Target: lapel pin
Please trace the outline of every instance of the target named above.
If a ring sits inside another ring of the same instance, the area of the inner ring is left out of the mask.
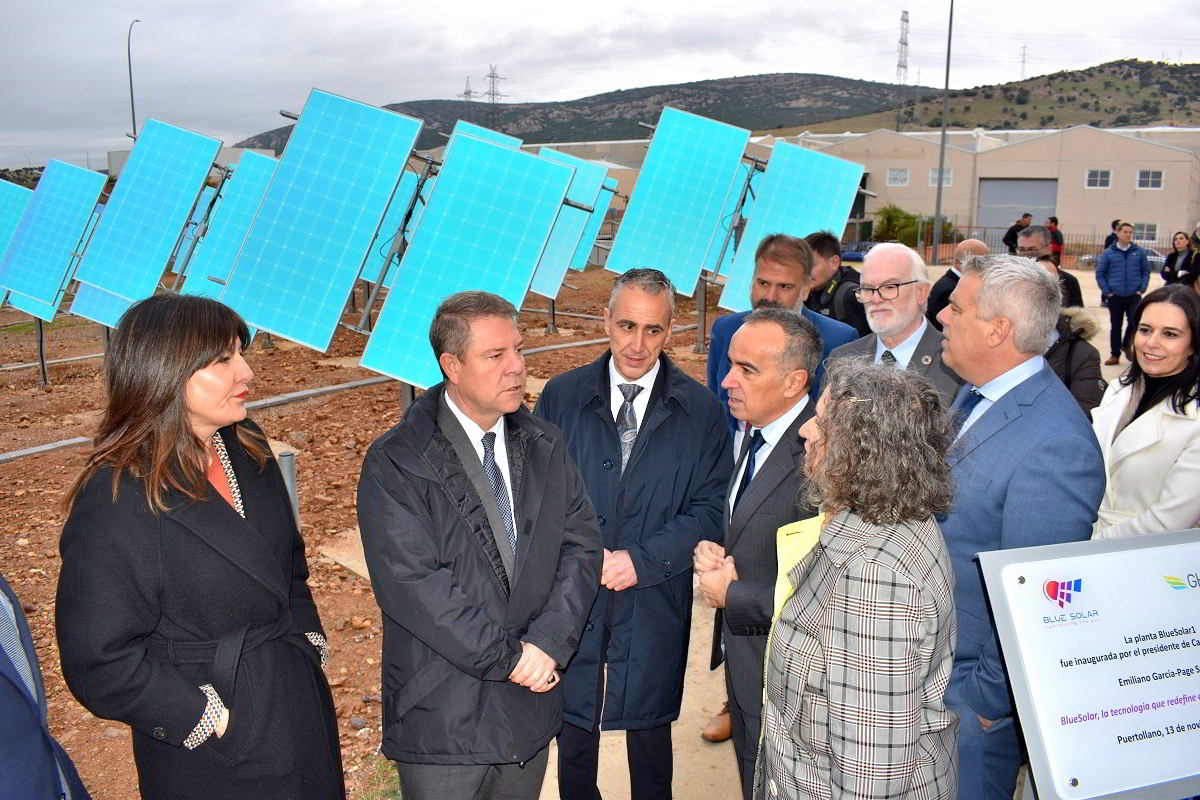
[[[923,365],[927,366],[931,364],[933,358],[929,355],[924,355],[921,360]]]

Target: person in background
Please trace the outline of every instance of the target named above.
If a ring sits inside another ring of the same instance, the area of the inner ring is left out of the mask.
[[[1059,227],[1059,222],[1057,216],[1049,216],[1046,221],[1045,226],[1050,235],[1050,254],[1056,267],[1061,266],[1062,258],[1064,251],[1064,236]]]
[[[1116,242],[1118,237],[1117,232],[1118,227],[1121,223],[1121,219],[1113,219],[1110,225],[1112,231],[1105,238],[1103,247],[1106,249]]]
[[[542,789],[550,742],[562,725],[563,707],[560,673],[575,653],[599,581],[602,550],[593,507],[560,433],[524,408],[526,372],[515,308],[506,299],[481,290],[453,293],[439,304],[429,330],[430,346],[444,379],[418,397],[403,420],[369,446],[359,479],[357,509],[366,562],[383,619],[383,755],[395,762],[404,800],[534,800]]]
[[[692,554],[699,541],[722,539],[722,511],[734,458],[723,412],[713,394],[675,365],[664,351],[671,335],[676,289],[657,269],[635,268],[616,277],[603,319],[610,349],[593,362],[554,377],[545,385],[533,414],[561,430],[596,511],[605,549],[599,588],[576,652],[564,675],[564,724],[558,736],[558,780],[561,797],[600,800],[597,784],[601,730],[624,729],[633,797],[671,798],[673,770],[671,723],[678,718],[683,693],[692,607]]]
[[[934,516],[949,511],[953,493],[946,455],[952,435],[940,396],[920,374],[856,359],[833,361],[815,414],[800,430],[808,443],[804,469],[810,484],[809,496],[822,512],[818,541],[796,565],[779,565],[786,578],[775,595],[777,612],[767,656],[762,740],[754,794],[759,798],[898,798],[908,800],[951,800],[956,796],[956,716],[944,698],[954,662],[956,627],[951,559]]]
[[[1021,231],[1032,223],[1032,214],[1026,211],[1006,232],[1002,238],[1002,242],[1008,250],[1009,254],[1016,254],[1018,243],[1018,236]]]
[[[50,732],[47,720],[47,701],[42,675],[30,630],[21,603],[5,579],[0,574],[0,797],[36,800],[89,800],[90,796],[69,757]]]
[[[70,691],[94,715],[130,725],[140,794],[149,800],[297,798],[328,800],[345,797],[335,710],[322,666],[327,646],[307,579],[306,557],[285,483],[262,430],[245,416],[253,373],[241,354],[250,337],[244,321],[227,306],[200,296],[164,294],[138,301],[122,316],[105,354],[106,407],[92,451],[65,501],[69,509],[60,544],[62,560],[55,611],[63,676]]]
[[[926,317],[936,330],[941,331],[943,327],[937,318],[941,311],[949,302],[949,298],[961,276],[959,266],[968,256],[988,255],[988,247],[983,241],[976,239],[965,239],[956,246],[951,265],[941,277],[934,283],[930,292],[926,313]]]
[[[945,362],[966,380],[953,409],[961,425],[949,458],[953,471],[955,497],[952,511],[937,516],[953,560],[959,628],[954,670],[945,701],[959,716],[960,800],[1011,800],[1022,756],[1006,675],[975,555],[980,552],[1088,539],[1104,489],[1104,467],[1099,444],[1078,404],[1042,358],[1059,313],[1060,295],[1056,281],[1030,259],[1005,254],[968,259],[949,306],[942,312]]]
[[[942,334],[929,324],[924,314],[930,284],[926,265],[916,251],[900,243],[882,243],[869,250],[863,264],[863,282],[859,290],[873,334],[833,350],[830,359],[852,356],[867,356],[874,362],[912,370],[926,377],[942,395],[945,405],[951,403],[963,381],[943,363],[941,343]]]
[[[1123,341],[1122,324],[1127,318],[1131,331],[1133,311],[1148,287],[1150,270],[1145,250],[1133,243],[1133,225],[1127,222],[1119,222],[1116,230],[1117,240],[1097,258],[1095,273],[1103,304],[1108,307],[1110,319],[1110,356],[1105,362],[1106,366],[1119,364]]]
[[[1179,231],[1172,236],[1172,250],[1166,257],[1161,273],[1165,284],[1179,283],[1190,286],[1196,274],[1200,274],[1194,265],[1196,258],[1196,252],[1192,247],[1190,239],[1185,232]]]
[[[1044,355],[1047,363],[1075,398],[1086,415],[1091,419],[1093,409],[1099,404],[1107,385],[1102,375],[1100,353],[1089,341],[1100,331],[1096,319],[1085,308],[1063,306],[1056,325],[1050,335],[1050,344]],[[1047,254],[1038,258],[1036,262],[1057,280],[1064,274]],[[1060,280],[1060,288],[1064,288],[1064,284]]]
[[[863,337],[870,332],[862,304],[854,294],[860,281],[859,273],[848,265],[842,263],[840,241],[829,231],[819,231],[804,237],[813,252],[812,287],[805,302],[808,309],[851,326]]]
[[[1133,361],[1118,381],[1114,381],[1093,413],[1093,426],[1106,462],[1107,487],[1092,534],[1093,538],[1113,538],[1193,528],[1200,519],[1200,370],[1197,344],[1200,340],[1200,296],[1186,286],[1168,285],[1148,293],[1134,312]]]
[[[715,670],[724,661],[727,695],[730,699],[733,745],[745,800],[750,798],[760,735],[764,658],[778,564],[776,533],[780,526],[813,516],[814,510],[801,504],[805,442],[797,432],[813,411],[807,384],[820,356],[820,341],[812,324],[790,309],[762,308],[752,312],[730,343],[731,368],[724,381],[730,397],[729,407],[740,423],[733,452],[739,454],[725,503],[723,544],[702,540],[695,549],[693,563],[699,575],[699,589],[706,603],[716,609],[710,667]]]
[[[755,252],[755,269],[750,288],[751,308],[774,307],[795,309],[816,328],[822,343],[822,364],[834,348],[859,338],[857,332],[850,326],[812,311],[804,306],[809,290],[813,265],[813,252],[805,240],[783,234],[772,234],[763,238]],[[713,322],[707,366],[707,384],[724,406],[729,396],[721,384],[730,366],[728,348],[733,335],[745,319],[749,310],[721,316]],[[812,379],[810,396],[814,402],[824,368],[820,365]],[[737,427],[737,420],[726,409],[726,416],[731,434]]]
[[[1059,269],[1058,262],[1053,259],[1050,231],[1042,226],[1031,225],[1022,231],[1018,238],[1018,255],[1033,259],[1048,265],[1052,268],[1051,273],[1060,284],[1062,308],[1082,307],[1084,303],[1081,289],[1078,279],[1066,271]]]

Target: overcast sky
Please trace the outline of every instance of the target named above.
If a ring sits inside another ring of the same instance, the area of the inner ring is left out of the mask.
[[[310,88],[317,87],[372,104],[459,96],[469,75],[474,90],[484,89],[489,64],[496,64],[506,101],[564,101],[615,89],[770,72],[806,72],[894,82],[901,10],[910,11],[909,83],[942,85],[948,2],[811,0],[806,2],[678,0],[485,3],[467,0],[422,4],[380,0],[188,0],[87,0],[5,0],[0,13],[0,167],[39,165],[51,157],[102,168],[108,150],[127,148],[130,117],[125,34],[134,18],[131,53],[138,124],[148,115],[231,143],[285,123],[278,109],[300,110]],[[1027,76],[1083,67],[1120,58],[1200,61],[1200,17],[1192,0],[1155,0],[1122,6],[1115,19],[1098,10],[1105,4],[1067,0],[1045,3],[959,2],[956,7],[951,86],[958,88],[1020,79],[1022,46],[1027,46]]]

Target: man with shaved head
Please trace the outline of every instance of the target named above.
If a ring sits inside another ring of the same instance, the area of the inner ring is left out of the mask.
[[[960,266],[966,257],[987,255],[989,251],[985,243],[977,239],[965,239],[956,246],[951,267],[934,283],[930,292],[926,314],[927,319],[938,331],[942,331],[942,325],[937,318],[941,310],[948,305],[950,296],[961,277]]]

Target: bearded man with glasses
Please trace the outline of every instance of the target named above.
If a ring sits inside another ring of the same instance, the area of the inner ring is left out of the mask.
[[[898,243],[882,243],[872,248],[864,258],[860,285],[855,294],[864,307],[871,334],[833,350],[829,358],[868,356],[876,363],[884,363],[918,372],[931,381],[948,407],[962,383],[962,379],[943,363],[941,346],[942,334],[927,321],[925,313],[931,287],[926,266],[919,254],[910,248]]]

